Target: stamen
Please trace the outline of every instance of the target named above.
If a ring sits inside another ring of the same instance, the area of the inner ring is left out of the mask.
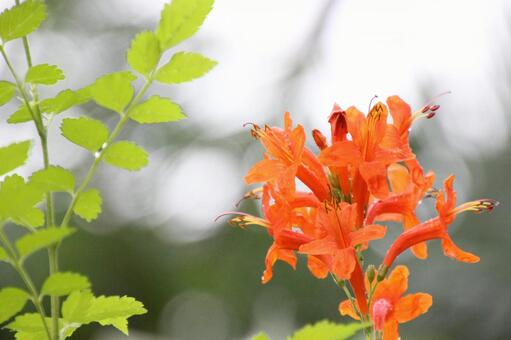
[[[371,111],[372,103],[374,100],[378,98],[378,95],[375,94],[370,101],[368,111],[369,112]]]
[[[235,206],[238,207],[244,199],[261,199],[262,197],[263,188],[262,187],[258,187],[244,194],[244,196],[237,202]]]
[[[479,200],[473,201],[465,203],[451,210],[449,214],[458,214],[462,212],[471,211],[475,213],[490,212],[499,205],[498,201],[491,199],[481,199]]]

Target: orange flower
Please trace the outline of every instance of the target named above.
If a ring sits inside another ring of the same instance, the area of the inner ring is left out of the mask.
[[[393,191],[388,197],[382,200],[376,200],[369,206],[366,217],[366,224],[370,224],[377,220],[392,220],[402,222],[405,231],[419,224],[420,222],[416,215],[415,211],[418,205],[432,187],[434,180],[434,173],[430,172],[425,175],[416,159],[406,162],[408,167],[398,164],[393,164],[389,166],[388,171],[389,181],[391,184]],[[412,251],[418,258],[423,259],[427,258],[427,248],[425,243],[420,243],[412,247]]]
[[[383,331],[383,340],[396,340],[399,338],[398,329],[398,324],[410,321],[427,312],[432,304],[432,299],[431,295],[424,293],[418,293],[402,296],[408,287],[408,280],[409,272],[406,266],[400,265],[395,268],[387,279],[380,282],[376,288],[372,297],[370,308],[370,317],[373,322],[375,331]],[[353,308],[352,303],[348,300],[340,302],[339,310],[342,315],[347,315],[355,319],[359,320],[359,316]]]
[[[248,184],[271,181],[281,177],[286,170],[291,169],[292,173],[311,189],[314,194],[322,201],[329,198],[328,182],[322,166],[311,151],[304,147],[305,141],[305,134],[302,125],[297,125],[294,129],[292,126],[292,121],[288,112],[286,112],[284,121],[286,126],[284,130],[274,127],[265,126],[263,130],[257,125],[253,126],[252,133],[255,137],[259,138],[267,152],[264,159],[253,166],[249,171],[245,178],[245,182]]]
[[[463,251],[454,244],[448,233],[448,225],[452,223],[458,214],[465,211],[472,211],[478,213],[485,211],[491,211],[499,202],[489,199],[484,199],[468,202],[456,207],[456,194],[453,188],[454,175],[450,175],[444,182],[444,192],[440,192],[437,197],[436,208],[438,216],[412,228],[401,234],[394,242],[387,252],[383,262],[384,266],[388,269],[399,255],[407,249],[422,242],[439,238],[442,242],[442,247],[445,255],[459,261],[465,262],[474,263],[479,261],[479,257],[468,252]]]

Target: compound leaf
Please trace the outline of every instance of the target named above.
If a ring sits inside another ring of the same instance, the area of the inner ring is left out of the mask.
[[[163,83],[170,84],[176,84],[186,82],[201,77],[213,68],[217,63],[217,62],[201,55],[201,54],[189,52],[179,52],[174,54],[169,62],[161,67],[157,72],[155,79]]]
[[[72,142],[92,152],[95,152],[101,148],[108,138],[109,130],[105,124],[98,120],[83,116],[79,118],[67,118],[62,121],[61,128],[62,135]]]
[[[70,272],[57,272],[48,277],[45,281],[40,292],[44,295],[59,296],[63,296],[68,295],[74,291],[82,290],[90,288],[90,283],[87,277],[76,273]]]
[[[27,83],[48,85],[52,85],[65,78],[63,71],[55,65],[43,64],[39,64],[41,65],[36,65],[29,68],[25,77],[25,82]]]
[[[97,189],[89,189],[91,190],[81,192],[78,196],[75,205],[73,209],[74,213],[89,222],[97,218],[101,212],[102,199],[100,194]]]
[[[14,143],[4,147],[0,147],[0,176],[5,174],[17,168],[25,163],[28,158],[29,152],[31,145],[31,140],[27,140],[18,143]]]
[[[171,47],[176,45],[196,33],[213,7],[214,0],[173,0],[170,4],[166,4],[162,11],[159,26],[157,27],[156,34],[160,43],[160,46],[163,51]]]
[[[44,192],[68,192],[72,193],[74,190],[75,181],[73,175],[70,171],[58,166],[51,166],[49,167],[38,171],[33,173],[30,178],[30,184],[34,186],[40,190]]]
[[[126,169],[131,171],[138,170],[144,167],[148,164],[148,153],[144,149],[132,142],[128,141],[119,141],[109,146],[105,151],[104,157],[104,161],[109,164],[121,168]]]
[[[0,37],[4,43],[28,35],[37,29],[46,17],[46,7],[44,2],[40,0],[29,0],[4,11],[0,14]]]
[[[75,232],[73,228],[63,227],[58,228],[56,227],[49,227],[51,228],[42,229],[35,232],[27,234],[22,237],[16,241],[16,247],[19,253],[21,258],[25,258],[37,251],[48,247],[52,245],[61,241],[61,240]]]
[[[130,113],[130,118],[135,121],[142,124],[147,124],[171,122],[180,120],[187,117],[182,112],[181,107],[168,99],[157,96],[153,96],[144,102],[136,106]]]
[[[158,40],[155,34],[149,31],[138,33],[131,42],[131,46],[127,53],[127,60],[129,65],[135,70],[148,78],[150,74],[156,67],[161,56],[161,52]]]
[[[90,90],[92,97],[97,104],[101,106],[121,114],[133,97],[134,91],[131,82],[137,78],[129,71],[123,71],[105,75],[97,79],[93,85],[91,85]]]

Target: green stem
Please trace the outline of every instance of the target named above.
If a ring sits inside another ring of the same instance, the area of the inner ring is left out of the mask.
[[[149,78],[133,100],[131,102],[121,115],[121,118],[116,125],[114,129],[105,142],[106,146],[96,153],[94,161],[89,168],[83,181],[74,194],[71,202],[65,214],[60,226],[67,226],[72,216],[73,210],[78,198],[79,194],[85,190],[94,176],[99,165],[106,151],[113,141],[117,138],[125,124],[128,120],[132,109],[137,105],[152,83],[152,78]]]
[[[41,304],[39,294],[31,278],[28,273],[23,266],[12,244],[4,232],[2,227],[0,230],[0,241],[6,249],[11,263],[20,276],[28,290],[31,297],[33,303],[37,311],[40,315],[48,338],[50,340],[52,339],[52,335],[48,326],[46,322],[46,314],[44,308]]]

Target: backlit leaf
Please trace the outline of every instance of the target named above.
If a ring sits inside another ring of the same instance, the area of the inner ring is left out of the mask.
[[[187,117],[182,112],[180,107],[176,104],[168,99],[157,96],[151,96],[149,99],[135,107],[130,114],[130,118],[138,123],[145,124],[160,123],[177,121]]]
[[[65,78],[63,71],[55,65],[41,64],[40,65],[36,65],[29,68],[26,75],[25,80],[26,83],[40,84],[47,85],[52,85]]]
[[[66,192],[73,192],[75,183],[74,176],[70,171],[58,166],[52,166],[38,171],[33,173],[30,178],[30,183],[34,186],[40,190],[44,192],[57,192],[61,191]]]
[[[28,158],[29,152],[31,145],[31,141],[29,140],[17,143],[14,143],[4,147],[0,147],[0,176],[17,168],[25,163]]]
[[[368,326],[367,324],[356,323],[344,324],[338,324],[323,320],[312,325],[308,325],[297,331],[289,340],[308,340],[312,339],[317,340],[343,340],[348,339],[364,328]]]
[[[260,333],[252,338],[252,340],[269,340],[269,338],[266,333],[262,332],[260,332]]]
[[[109,164],[117,167],[133,171],[134,170],[138,170],[144,167],[148,164],[148,154],[144,149],[132,142],[126,141],[119,141],[109,146],[105,151],[104,157],[104,161]]]
[[[62,91],[58,93],[56,97],[43,100],[40,104],[42,112],[57,114],[67,110],[73,106],[82,104],[90,100],[90,96],[82,91],[75,91],[68,89]]]
[[[39,0],[29,0],[4,11],[0,14],[0,37],[4,43],[14,39],[20,38],[29,34],[36,30],[44,20],[46,17],[46,7],[43,1]]]
[[[185,52],[179,52],[174,54],[169,62],[161,67],[157,72],[155,79],[163,83],[172,84],[177,84],[193,80],[202,76],[213,68],[218,63],[215,61],[207,58],[197,53]]]
[[[2,247],[0,247],[0,261],[5,261],[5,262],[9,261],[9,258],[4,248]]]
[[[204,21],[206,17],[213,7],[214,0],[173,0],[170,4],[166,4],[161,14],[160,22],[156,32],[162,50],[165,50],[181,42],[196,33]]]
[[[45,295],[58,296],[63,296],[68,295],[74,291],[87,289],[90,288],[90,283],[87,277],[76,273],[68,272],[57,272],[48,277],[45,281],[40,292]]]
[[[51,228],[42,229],[32,233],[27,234],[22,237],[16,241],[16,247],[20,255],[20,257],[25,258],[37,251],[48,247],[61,241],[61,240],[75,232],[73,228],[63,227],[58,228],[56,227],[49,227]]]
[[[131,43],[131,46],[127,53],[127,61],[132,68],[146,77],[155,69],[159,61],[161,54],[159,43],[157,38],[153,32],[146,31],[137,34]]]
[[[42,192],[36,188],[27,184],[21,176],[17,175],[13,175],[5,178],[0,187],[0,220],[5,221],[9,220],[21,225],[33,227],[38,227],[44,224],[44,215],[39,209],[34,206],[38,203],[41,202],[44,196]]]
[[[67,118],[62,121],[61,128],[62,135],[75,144],[79,145],[92,152],[95,152],[101,148],[108,138],[109,132],[105,124],[98,120],[83,116],[79,118]]]
[[[78,196],[76,203],[73,209],[74,213],[89,222],[97,218],[101,211],[102,199],[98,190],[96,189],[89,189],[91,190],[81,192]]]
[[[13,83],[6,81],[0,81],[0,106],[4,105],[5,104],[11,100],[14,96],[16,92],[16,87]]]
[[[13,124],[28,122],[32,120],[32,117],[30,112],[26,105],[23,103],[19,105],[18,110],[13,113],[7,120],[8,123]]]
[[[122,72],[118,72],[105,75],[97,79],[95,83],[90,88],[92,97],[96,102],[99,105],[121,114],[131,100],[135,91],[130,83],[137,78],[129,71],[124,71]]]
[[[4,323],[17,314],[22,310],[30,296],[24,291],[18,288],[12,287],[7,287],[0,290],[0,323]]]

